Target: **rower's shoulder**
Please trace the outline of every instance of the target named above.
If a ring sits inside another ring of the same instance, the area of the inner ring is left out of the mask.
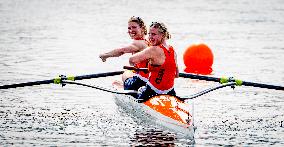
[[[135,40],[133,41],[133,45],[134,45],[140,49],[142,49],[140,50],[144,49],[148,47],[148,43],[144,40]]]
[[[133,40],[133,43],[138,44],[148,45],[148,41],[146,40]]]

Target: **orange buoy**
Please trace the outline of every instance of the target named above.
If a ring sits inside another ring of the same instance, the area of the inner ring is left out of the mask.
[[[202,74],[205,75],[212,73],[212,66],[214,57],[212,52],[210,48],[206,45],[202,43],[203,44],[196,44],[192,45],[187,48],[186,49],[183,55],[183,60],[186,67],[184,71],[188,73]]]

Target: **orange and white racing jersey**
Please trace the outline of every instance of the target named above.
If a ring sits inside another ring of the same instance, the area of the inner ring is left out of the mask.
[[[150,73],[149,78],[149,82],[147,82],[147,85],[149,85],[153,91],[154,90],[156,93],[161,94],[166,94],[173,89],[175,76],[176,76],[176,71],[175,54],[174,50],[172,46],[169,47],[169,50],[167,50],[164,46],[160,45],[160,48],[162,48],[164,52],[166,58],[163,64],[158,66],[156,65],[154,65],[148,64],[149,71]]]

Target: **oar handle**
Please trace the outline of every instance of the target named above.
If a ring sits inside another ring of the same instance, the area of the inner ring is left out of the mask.
[[[92,74],[79,76],[75,76],[74,79],[74,80],[78,80],[89,79],[103,77],[114,76],[119,75],[123,73],[123,71],[113,71],[115,72],[110,72],[102,73]]]
[[[123,69],[131,70],[138,71],[143,71],[144,73],[148,73],[149,72],[148,68],[139,68],[132,66],[123,66]]]

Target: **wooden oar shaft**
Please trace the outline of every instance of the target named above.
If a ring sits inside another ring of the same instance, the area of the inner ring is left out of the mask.
[[[20,83],[15,84],[5,85],[0,86],[0,89],[5,89],[21,87],[28,86],[39,85],[43,84],[47,84],[54,83],[54,81],[57,79],[49,79],[51,80],[46,80],[30,82]],[[79,80],[95,78],[111,76],[119,75],[123,73],[123,71],[117,71],[113,72],[110,72],[94,74],[84,75],[80,76],[76,76],[75,75],[74,80]]]
[[[196,79],[209,81],[220,82],[220,79],[222,78],[210,77],[211,76],[198,75],[186,73],[179,73],[179,76],[185,78],[187,78]],[[284,87],[282,86],[273,85],[258,83],[243,81],[242,80],[242,85],[246,86],[250,86],[262,88],[272,89],[279,90],[284,90]]]

